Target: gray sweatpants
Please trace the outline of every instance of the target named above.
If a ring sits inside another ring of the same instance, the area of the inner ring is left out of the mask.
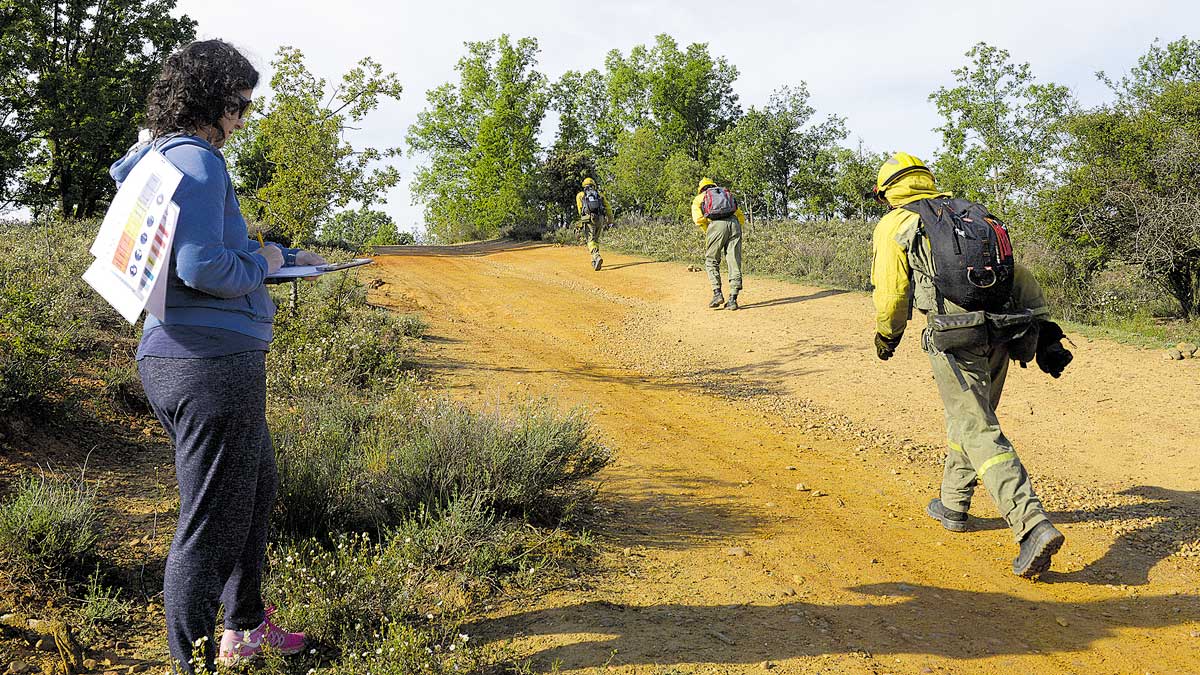
[[[265,619],[260,589],[270,516],[278,486],[275,458],[265,418],[265,352],[256,351],[215,358],[187,359],[145,357],[137,364],[150,405],[173,443],[180,504],[178,524],[166,564],[164,584],[164,602],[170,654],[190,674],[202,664],[190,664],[195,641],[207,637],[202,650],[206,666],[212,670],[216,647],[212,641],[219,603],[225,606],[225,628],[236,630],[254,629]]]

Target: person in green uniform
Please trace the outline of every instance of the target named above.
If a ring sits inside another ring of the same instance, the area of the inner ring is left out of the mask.
[[[742,229],[746,221],[744,214],[728,191],[718,186],[709,178],[701,178],[691,208],[693,219],[696,225],[706,232],[706,244],[705,265],[713,292],[709,307],[715,309],[725,308],[732,311],[739,308],[737,298],[743,286],[741,269],[742,257]],[[722,256],[727,260],[730,296],[727,302],[723,296],[720,269],[720,263]]]
[[[982,482],[1007,522],[1020,548],[1011,570],[1027,579],[1046,570],[1065,539],[1049,520],[1023,463],[1002,431],[996,413],[1011,360],[1036,361],[1041,369],[1057,378],[1072,357],[1060,342],[1064,336],[1058,325],[1049,320],[1049,309],[1040,287],[1028,269],[1012,262],[1006,229],[996,219],[984,218],[1004,241],[997,248],[1009,256],[1011,291],[997,312],[970,312],[945,297],[947,290],[935,283],[937,268],[929,234],[937,231],[923,214],[942,214],[922,207],[945,207],[950,194],[937,191],[933,174],[916,157],[899,152],[883,164],[877,177],[876,196],[891,208],[874,229],[871,279],[877,320],[875,342],[878,358],[890,359],[901,340],[914,307],[928,318],[922,339],[945,410],[948,444],[940,497],[930,501],[926,513],[951,531],[965,532],[974,489]],[[981,289],[993,281],[974,277]],[[962,200],[953,200],[959,206],[971,204]],[[950,269],[949,261],[942,263],[943,271]]]
[[[599,251],[599,244],[601,233],[604,227],[612,223],[612,214],[610,206],[592,178],[588,177],[583,180],[582,187],[576,198],[577,208],[587,241],[589,251],[592,257],[593,270],[600,271],[603,261]]]

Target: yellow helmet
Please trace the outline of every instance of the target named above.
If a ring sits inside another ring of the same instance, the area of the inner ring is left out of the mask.
[[[881,194],[902,177],[917,172],[924,172],[932,178],[933,174],[916,156],[903,152],[897,152],[892,157],[885,161],[879,170],[877,177],[876,191]]]
[[[704,176],[699,182],[697,190],[697,194],[703,192],[706,187],[715,186],[715,182],[710,178]]]
[[[582,185],[583,187],[592,186],[596,185],[595,181],[590,177],[588,177],[583,180]]]

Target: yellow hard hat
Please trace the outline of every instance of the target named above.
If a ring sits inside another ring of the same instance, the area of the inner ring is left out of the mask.
[[[715,182],[711,178],[705,177],[699,181],[699,184],[697,190],[697,194],[701,193],[706,187],[715,186]]]
[[[885,161],[879,170],[877,177],[876,190],[881,193],[885,191],[902,177],[917,172],[924,172],[932,178],[933,174],[916,156],[903,152],[897,152],[892,157]]]
[[[583,187],[592,186],[596,185],[595,181],[590,177],[588,177],[583,180],[582,185]]]

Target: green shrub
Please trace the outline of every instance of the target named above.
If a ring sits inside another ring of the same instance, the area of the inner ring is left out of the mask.
[[[436,601],[428,595],[422,570],[410,569],[408,562],[396,549],[375,542],[366,534],[340,534],[328,546],[311,539],[272,548],[268,575],[265,584],[265,596],[287,613],[288,630],[304,631],[314,641],[335,644],[362,644],[370,641],[373,632],[388,620],[423,616],[436,608]]]
[[[517,224],[501,227],[499,233],[501,238],[511,239],[519,241],[537,240],[541,240],[548,229],[545,224],[534,222],[523,222]]]
[[[579,227],[567,226],[549,230],[542,236],[542,240],[553,244],[565,246],[580,245],[582,241]]]
[[[268,358],[268,385],[273,395],[292,396],[340,385],[353,389],[386,388],[398,381],[415,344],[409,335],[414,329],[413,321],[367,305],[365,287],[353,272],[322,276],[318,281],[305,283],[296,311],[283,307],[276,316],[275,337]]]
[[[280,471],[279,529],[295,536],[321,536],[323,532],[380,531],[401,524],[421,509],[438,514],[457,500],[479,500],[492,514],[517,517],[545,525],[563,522],[591,505],[595,488],[587,481],[612,460],[609,450],[595,441],[583,413],[558,414],[544,401],[529,403],[508,418],[496,411],[477,413],[459,404],[442,401],[418,402],[412,393],[401,388],[383,400],[367,401],[336,392],[301,400],[273,412],[272,421]]]
[[[69,221],[47,220],[36,223],[0,222],[0,414],[17,408],[47,403],[48,398],[70,398],[80,392],[68,379],[67,373],[88,372],[98,354],[110,355],[116,347],[131,347],[136,337],[136,331],[80,278],[93,260],[88,250],[98,228],[98,221]]]
[[[121,589],[108,587],[101,583],[99,566],[89,578],[85,593],[76,616],[76,624],[85,636],[98,636],[103,628],[129,622],[133,609],[133,602],[121,599]]]
[[[0,415],[21,406],[43,403],[48,395],[62,391],[67,376],[70,353],[72,328],[66,320],[58,299],[46,288],[35,290],[31,279],[6,272],[0,280]]]
[[[151,412],[138,372],[137,366],[132,354],[123,354],[110,362],[100,373],[104,393],[108,401],[117,409],[136,414]]]
[[[553,524],[566,520],[591,503],[595,490],[587,481],[611,461],[611,452],[593,438],[586,416],[579,410],[564,415],[557,412],[547,400],[527,402],[507,417],[497,410],[477,412],[454,402],[438,401],[418,409],[413,434],[403,451],[396,454],[388,464],[395,492],[402,501],[438,510],[455,499],[483,494],[498,513],[520,517],[539,524]]]
[[[398,500],[388,493],[386,483],[380,475],[394,444],[402,442],[407,434],[397,419],[405,391],[400,391],[383,402],[362,400],[346,389],[332,387],[300,399],[283,408],[273,408],[270,421],[277,453],[280,481],[277,515],[277,523],[281,531],[292,536],[326,536],[336,532],[378,531],[400,518],[394,515]]]
[[[397,327],[402,335],[411,338],[418,339],[423,337],[428,328],[428,324],[420,315],[414,314],[404,314],[399,316],[395,319]]]
[[[515,523],[498,523],[477,503],[454,504],[438,516],[423,514],[405,524],[381,544],[365,534],[341,534],[328,545],[312,539],[271,548],[264,594],[287,614],[281,620],[292,630],[303,630],[313,644],[348,646],[330,663],[316,661],[327,655],[305,655],[288,663],[288,672],[302,672],[319,664],[326,673],[421,673],[480,672],[483,667],[512,659],[496,648],[477,646],[459,630],[473,592],[468,587],[497,582],[500,576],[514,570],[526,572],[524,580],[540,567],[566,560],[576,561],[592,554],[560,532],[543,533]]]
[[[38,476],[26,475],[19,479],[12,494],[0,504],[0,556],[18,576],[37,581],[60,581],[75,577],[93,558],[98,537],[95,489],[87,485],[83,479],[43,473]]]

